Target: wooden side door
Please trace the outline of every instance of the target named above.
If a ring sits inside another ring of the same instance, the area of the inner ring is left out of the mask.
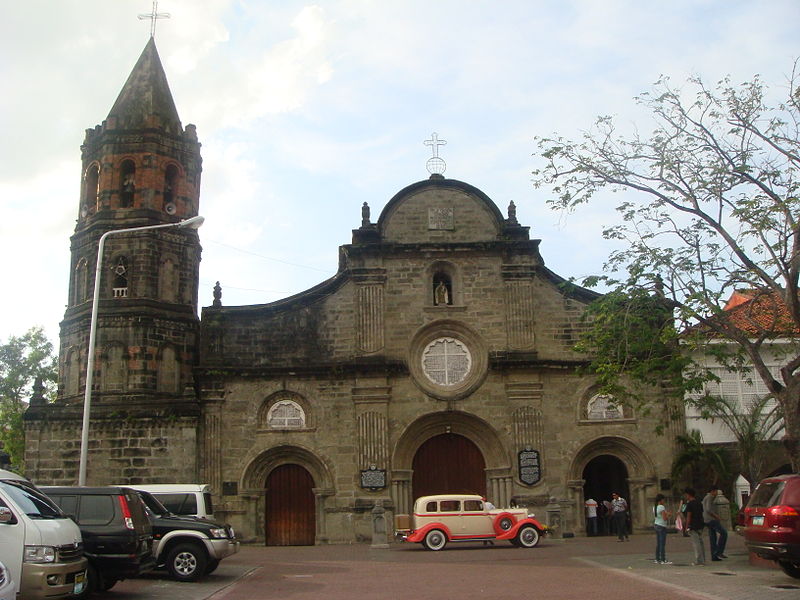
[[[456,493],[486,494],[486,485],[485,462],[481,452],[475,444],[466,437],[452,433],[435,436],[423,443],[417,451],[413,460],[412,494],[415,499],[425,495]]]
[[[315,498],[312,490],[314,486],[313,479],[306,469],[297,464],[285,464],[274,469],[267,477],[266,486],[265,530],[266,544],[272,546],[314,545],[316,525],[315,518]]]

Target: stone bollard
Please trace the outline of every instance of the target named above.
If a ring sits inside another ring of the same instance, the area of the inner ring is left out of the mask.
[[[388,549],[386,521],[385,511],[382,500],[376,500],[375,505],[371,512],[372,516],[372,543],[370,547],[376,549]]]
[[[551,538],[555,539],[559,539],[563,537],[561,506],[554,498],[546,507],[547,525],[549,529]]]
[[[730,501],[725,496],[721,489],[714,500],[715,511],[720,517],[720,522],[728,531],[732,531],[732,523],[730,507]]]

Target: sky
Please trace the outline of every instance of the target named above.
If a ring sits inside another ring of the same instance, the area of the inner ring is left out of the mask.
[[[155,38],[182,124],[196,124],[204,158],[199,212],[207,219],[199,232],[203,249],[200,277],[200,306],[211,305],[214,282],[220,281],[225,306],[268,303],[307,289],[336,273],[339,246],[351,242],[351,230],[360,226],[362,202],[368,202],[374,223],[387,202],[404,187],[426,178],[431,149],[423,143],[435,132],[448,143],[438,149],[447,166],[445,176],[472,184],[492,198],[504,214],[513,199],[520,224],[529,226],[547,266],[566,278],[598,274],[611,248],[600,232],[617,219],[611,195],[571,215],[548,208],[549,190],[531,185],[536,136],[579,137],[599,115],[612,115],[623,128],[646,128],[648,116],[632,100],[665,74],[678,86],[694,75],[711,84],[729,75],[736,84],[760,74],[776,101],[782,99],[793,62],[800,54],[797,32],[800,4],[797,0],[551,0],[318,0],[160,0],[157,11],[170,16],[156,21]],[[81,171],[80,148],[85,131],[103,122],[150,36],[151,20],[136,18],[153,10],[151,0],[28,0],[4,3],[0,31],[0,141],[0,251],[3,288],[0,316],[0,342],[40,325],[55,343],[67,300],[71,238],[77,218]]]

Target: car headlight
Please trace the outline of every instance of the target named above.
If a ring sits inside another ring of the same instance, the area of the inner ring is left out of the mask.
[[[209,530],[210,537],[215,538],[227,538],[227,533],[225,528],[213,528]]]
[[[54,547],[50,546],[26,545],[24,553],[24,562],[33,563],[50,563],[55,562],[56,556],[56,552]]]

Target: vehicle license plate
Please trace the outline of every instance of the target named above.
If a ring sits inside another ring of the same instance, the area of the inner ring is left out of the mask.
[[[764,521],[764,516],[753,516],[752,519],[752,525],[756,525],[760,526],[763,525]]]
[[[84,590],[85,586],[85,573],[78,573],[75,577],[74,587],[73,594],[77,595],[81,594]]]

